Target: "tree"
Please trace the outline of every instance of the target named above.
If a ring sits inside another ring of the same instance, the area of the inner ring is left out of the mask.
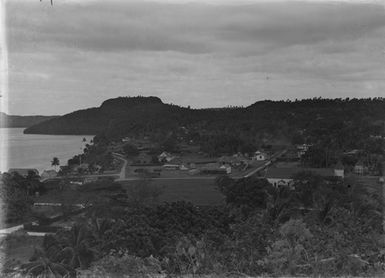
[[[33,202],[31,198],[28,193],[28,189],[26,185],[26,179],[18,174],[12,174],[4,173],[2,177],[2,181],[3,183],[0,187],[0,197],[1,211],[4,212],[5,222],[12,222],[17,221],[21,219],[30,212],[31,206]]]
[[[53,157],[52,161],[51,162],[51,166],[53,166],[57,172],[57,169],[60,164],[60,162],[58,158],[57,157]]]
[[[176,150],[178,145],[177,146],[178,142],[174,135],[170,135],[165,141],[163,141],[162,145],[165,151],[172,152]]]
[[[302,220],[297,220],[291,219],[279,228],[280,238],[274,242],[268,252],[269,253],[267,260],[275,273],[280,274],[288,274],[292,275],[296,274],[297,265],[301,263],[308,263],[307,251],[310,241],[313,235]]]
[[[124,153],[128,156],[134,156],[138,155],[139,151],[136,146],[135,146],[131,144],[125,144],[123,147],[123,149]]]
[[[91,246],[92,238],[91,232],[89,230],[86,225],[77,223],[73,225],[70,231],[61,231],[55,235],[60,246],[62,246],[62,250],[60,252],[57,256],[57,260],[68,265],[73,268],[79,267],[83,269],[87,268],[90,264],[95,258],[98,252]]]
[[[218,177],[216,181],[217,185],[220,190],[226,197],[226,202],[233,205],[238,206],[246,206],[252,208],[266,208],[266,203],[268,191],[273,190],[273,187],[268,183],[266,179],[254,179],[250,178],[238,180],[234,180],[226,176]]]
[[[67,265],[59,262],[54,262],[48,258],[46,253],[40,248],[36,248],[32,257],[30,260],[32,262],[21,265],[21,267],[24,273],[27,277],[39,277],[43,278],[56,277],[76,277],[76,273],[74,269]]]

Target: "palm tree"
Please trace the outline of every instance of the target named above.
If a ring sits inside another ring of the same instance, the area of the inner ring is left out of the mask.
[[[85,137],[83,137],[82,142],[80,148],[81,152],[84,152],[84,145],[86,141],[87,141]],[[83,154],[80,154],[79,157],[79,165],[83,164],[81,163],[82,155]]]
[[[73,268],[79,267],[83,269],[87,268],[96,256],[98,252],[91,247],[92,236],[90,232],[87,227],[83,224],[75,224],[70,231],[64,231],[57,234],[58,241],[63,248],[58,255],[58,260],[62,262],[67,264]]]
[[[36,248],[34,253],[30,260],[32,262],[21,265],[21,267],[26,277],[39,277],[43,278],[54,277],[76,277],[76,273],[74,269],[67,265],[62,263],[54,262],[49,258],[48,258],[46,253],[40,248]]]
[[[53,157],[53,160],[51,162],[51,166],[53,166],[57,172],[57,168],[60,164],[60,162],[58,158],[57,157]]]

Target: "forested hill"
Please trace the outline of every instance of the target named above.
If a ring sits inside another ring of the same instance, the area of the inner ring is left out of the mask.
[[[364,143],[367,137],[380,135],[384,135],[385,111],[385,98],[361,99],[324,99],[318,98],[295,101],[259,101],[247,107],[236,107],[217,109],[192,109],[164,103],[157,97],[121,97],[105,101],[100,107],[77,111],[33,126],[25,130],[25,133],[58,134],[103,134],[110,139],[117,139],[130,135],[148,135],[158,139],[170,133],[178,133],[181,127],[188,131],[189,140],[200,141],[207,141],[214,140],[216,145],[229,145],[229,140],[232,145],[254,145],[275,138],[282,138],[299,143],[306,140],[313,142],[319,140],[333,144],[341,148],[353,148]]]
[[[39,116],[41,115],[35,116],[25,116],[7,115],[6,113],[0,112],[0,119],[1,127],[14,128],[29,127],[51,119],[57,118],[59,116]]]
[[[88,134],[93,135],[98,134],[104,131],[117,128],[120,121],[144,121],[147,113],[149,114],[153,114],[157,111],[161,110],[169,106],[162,103],[160,99],[156,97],[118,97],[120,98],[111,99],[104,101],[100,107],[80,110],[67,114],[61,117],[44,122],[30,127],[25,130],[24,133],[31,134],[63,134],[84,135]]]

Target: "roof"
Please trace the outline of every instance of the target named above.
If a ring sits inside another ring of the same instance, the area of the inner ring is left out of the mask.
[[[24,176],[28,175],[29,171],[32,171],[37,174],[39,173],[37,169],[29,168],[11,168],[7,171],[10,173],[15,173],[15,172],[23,176],[26,175]]]
[[[165,152],[163,152],[157,157],[162,157],[160,158],[164,157],[168,157],[173,156],[169,153],[164,151]]]
[[[329,168],[269,168],[265,176],[267,178],[272,178],[289,179],[293,178],[293,176],[301,172],[309,171],[313,173],[321,176],[328,177],[334,176],[334,170]]]
[[[181,158],[175,157],[173,158],[167,162],[169,163],[167,164],[183,164],[183,162]]]
[[[54,170],[44,170],[43,173],[44,175],[44,173],[51,174],[56,174],[58,173]]]
[[[44,170],[43,173],[58,173],[54,170]]]

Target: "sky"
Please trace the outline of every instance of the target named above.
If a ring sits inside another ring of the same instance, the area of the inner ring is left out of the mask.
[[[75,110],[98,106],[106,99],[121,96],[159,96],[164,102],[196,108],[236,105],[246,106],[260,100],[270,99],[274,100],[299,99],[317,97],[331,98],[340,97],[385,97],[385,7],[382,1],[327,1],[205,0],[190,1],[184,0],[145,1],[123,0],[54,0],[54,6],[50,5],[49,0],[6,0],[6,19],[8,58],[8,94],[3,94],[3,99],[8,105],[4,112],[16,115],[61,115]]]

